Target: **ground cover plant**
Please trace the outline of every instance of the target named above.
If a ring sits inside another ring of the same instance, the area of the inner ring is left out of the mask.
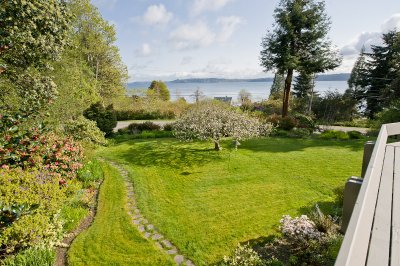
[[[343,185],[348,176],[359,174],[361,163],[363,141],[358,140],[338,141],[315,139],[266,138],[244,141],[239,151],[233,151],[231,140],[226,140],[221,143],[224,148],[221,152],[216,152],[205,142],[184,143],[171,139],[131,140],[100,150],[98,155],[120,163],[129,171],[134,183],[138,205],[146,217],[152,223],[190,259],[197,265],[206,265],[222,262],[224,255],[229,255],[239,243],[263,240],[267,235],[278,234],[279,219],[284,215],[300,216],[318,203],[324,213],[335,215],[339,213],[339,207],[335,203],[335,188]],[[102,244],[101,239],[92,238],[86,242],[86,247]]]
[[[86,231],[79,235],[72,245],[68,254],[68,265],[85,265],[89,262],[93,265],[173,265],[172,261],[166,254],[162,254],[160,250],[142,237],[132,223],[127,211],[126,204],[127,197],[123,178],[117,170],[104,163],[103,166],[105,179],[101,187],[98,202],[98,208],[95,220],[91,227]]]

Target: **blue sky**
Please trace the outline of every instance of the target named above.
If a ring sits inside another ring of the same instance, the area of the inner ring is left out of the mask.
[[[178,78],[214,77],[235,78],[252,78],[272,76],[272,73],[264,73],[259,64],[259,56],[261,39],[274,22],[273,12],[279,1],[275,0],[170,0],[166,1],[144,0],[92,0],[106,20],[115,25],[118,39],[116,43],[120,50],[123,61],[127,65],[131,81],[144,81],[158,79],[169,81]],[[332,73],[350,72],[354,62],[362,45],[379,44],[381,34],[396,27],[400,30],[400,0],[326,0],[326,12],[331,18],[331,30],[329,34],[331,41],[343,54],[343,64]]]

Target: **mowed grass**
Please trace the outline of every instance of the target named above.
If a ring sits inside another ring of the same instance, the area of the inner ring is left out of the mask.
[[[80,234],[73,243],[68,253],[68,265],[173,265],[173,261],[159,250],[156,246],[144,239],[133,225],[131,220],[128,215],[126,207],[126,202],[127,198],[123,179],[117,170],[104,163],[102,165],[105,178],[100,190],[98,209],[94,222],[88,230]]]
[[[335,212],[335,196],[334,189],[343,186],[348,176],[360,174],[363,141],[340,141],[267,138],[243,142],[238,151],[232,151],[229,147],[220,152],[213,151],[211,143],[182,143],[173,139],[139,140],[127,141],[102,150],[98,155],[115,161],[123,165],[129,172],[134,182],[139,207],[149,220],[188,257],[198,265],[208,265],[219,261],[233,250],[237,243],[260,239],[272,234],[276,234],[280,219],[284,214],[298,215],[306,212],[317,203],[324,211]],[[223,146],[228,147],[231,142],[225,142]]]

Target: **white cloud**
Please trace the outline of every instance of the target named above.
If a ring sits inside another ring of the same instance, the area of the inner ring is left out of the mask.
[[[387,32],[394,29],[400,30],[400,13],[395,13],[397,14],[392,15],[389,19],[385,21],[381,28],[383,32]]]
[[[163,4],[158,4],[160,5],[152,5],[148,7],[145,13],[142,18],[145,23],[149,25],[166,25],[173,18],[173,14],[172,13],[167,11],[167,10]]]
[[[182,58],[181,65],[188,65],[193,62],[193,57],[189,56],[185,56]]]
[[[236,16],[229,16],[227,17],[222,17],[218,18],[217,23],[217,24],[221,26],[221,30],[218,39],[221,42],[226,42],[232,35],[236,29],[238,25],[242,24],[245,21],[241,18]]]
[[[380,44],[382,43],[381,39],[382,33],[376,32],[364,32],[359,35],[350,43],[341,48],[341,54],[344,56],[355,55],[360,53],[362,47],[364,46],[366,50],[366,51],[370,51],[370,49],[371,45],[375,45]]]
[[[215,11],[222,8],[223,7],[230,2],[234,1],[232,0],[195,0],[192,7],[191,13],[195,15],[197,15],[205,11]]]
[[[144,57],[150,56],[152,54],[152,50],[149,44],[147,43],[143,43],[141,47],[140,48],[135,50],[135,53],[137,56]]]
[[[204,22],[199,21],[194,24],[186,24],[182,25],[172,32],[170,34],[170,39],[173,44],[175,49],[179,50],[192,49],[203,47],[206,47],[210,45],[215,41],[216,35],[214,32],[212,32]]]
[[[348,44],[341,48],[341,54],[346,57],[347,56],[351,56],[359,54],[362,47],[364,46],[367,52],[371,52],[371,45],[382,45],[382,33],[387,32],[396,28],[400,30],[400,13],[396,13],[390,17],[390,18],[383,22],[381,26],[381,32],[364,32],[360,34],[353,40]]]

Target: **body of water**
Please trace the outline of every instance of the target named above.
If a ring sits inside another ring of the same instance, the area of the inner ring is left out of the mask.
[[[171,95],[171,100],[174,100],[183,96],[188,102],[194,102],[194,92],[199,89],[205,97],[210,98],[227,96],[232,97],[233,101],[238,101],[238,93],[243,89],[250,93],[252,101],[259,101],[268,98],[272,82],[227,82],[205,83],[184,83],[166,82]],[[315,90],[321,94],[327,91],[332,91],[336,90],[342,93],[348,88],[347,81],[316,81]],[[129,93],[134,94],[141,95],[145,89],[149,87],[150,82],[136,82],[130,84]]]

